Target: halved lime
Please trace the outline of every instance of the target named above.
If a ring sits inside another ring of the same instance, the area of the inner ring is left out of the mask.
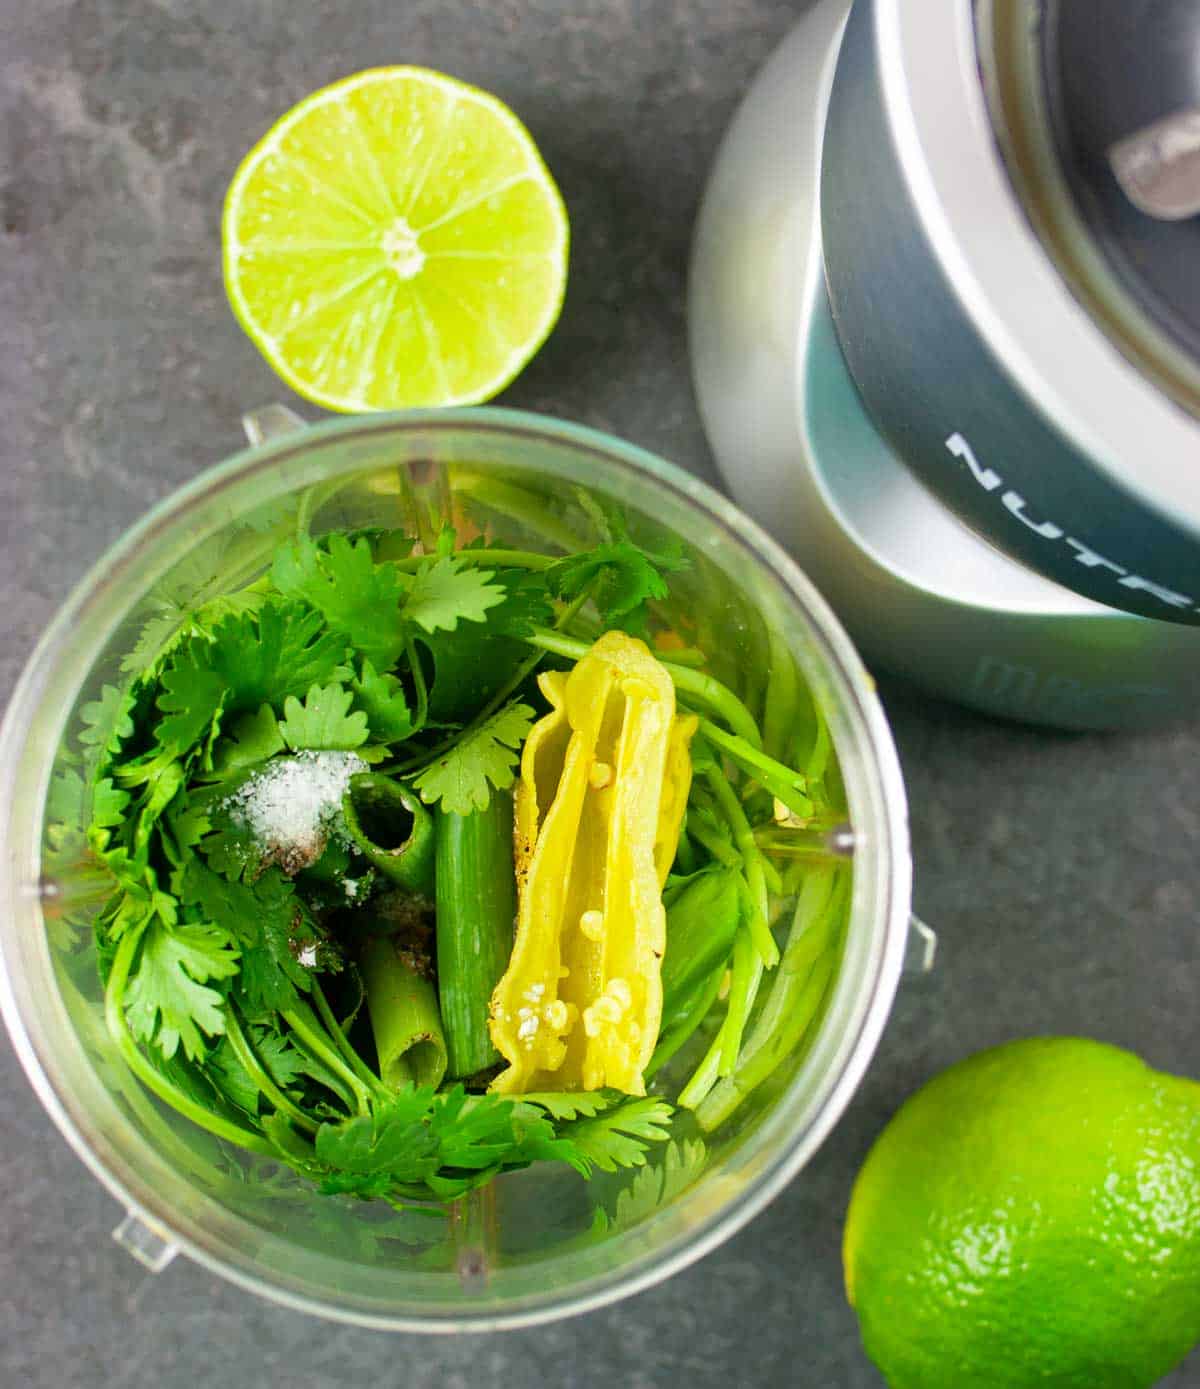
[[[228,190],[223,215],[224,276],[233,311],[271,365],[295,391],[321,406],[347,412],[475,403],[489,398],[511,381],[545,340],[560,312],[566,280],[569,225],[561,197],[527,130],[500,100],[450,77],[414,66],[368,70],[312,94],[279,120],[243,161]]]

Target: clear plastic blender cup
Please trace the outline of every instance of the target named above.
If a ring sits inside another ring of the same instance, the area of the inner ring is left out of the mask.
[[[31,658],[0,732],[0,1000],[20,1060],[46,1109],[76,1152],[130,1213],[118,1235],[149,1266],[160,1269],[179,1251],[238,1284],[294,1308],[384,1330],[447,1331],[525,1325],[596,1307],[666,1277],[727,1238],[766,1204],[807,1162],[846,1106],[871,1059],[895,993],[908,933],[911,879],[905,797],[893,743],[869,677],[833,615],[796,566],[762,532],[712,489],[670,464],[597,432],[511,411],[479,408],[347,419],[272,438],[207,472],[156,508],[104,557],[71,596]],[[655,1152],[641,1177],[644,1217],[594,1226],[595,1195],[573,1173],[540,1166],[499,1179],[485,1212],[459,1209],[430,1236],[385,1206],[326,1196],[260,1159],[249,1163],[153,1100],[123,1068],[106,1031],[87,906],[105,888],[82,846],[76,734],[79,710],[127,677],[120,665],[140,637],[162,641],[186,605],[254,579],[278,544],[296,531],[399,526],[430,541],[445,518],[492,528],[509,542],[554,553],[598,543],[605,508],[620,507],[639,539],[674,534],[692,561],[673,589],[716,674],[753,702],[761,699],[771,659],[793,659],[830,731],[852,827],[835,846],[852,857],[852,890],[836,966],[820,1013],[795,1055],[712,1136],[702,1166],[680,1166],[684,1147]],[[289,421],[279,409],[259,416],[275,425]]]

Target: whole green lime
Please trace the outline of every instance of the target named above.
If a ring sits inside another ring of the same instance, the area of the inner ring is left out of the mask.
[[[955,1064],[908,1100],[878,1139],[856,1181],[848,1214],[843,1251],[848,1298],[858,1313],[865,1348],[894,1389],[1146,1389],[1178,1363],[1200,1337],[1200,1084],[1151,1070],[1135,1054],[1084,1038],[1038,1038],[1009,1043]]]

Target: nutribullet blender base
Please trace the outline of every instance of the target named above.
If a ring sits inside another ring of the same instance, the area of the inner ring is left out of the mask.
[[[724,477],[737,501],[790,549],[832,604],[869,661],[909,678],[927,690],[993,714],[1063,727],[1102,728],[1145,725],[1194,711],[1200,682],[1200,630],[1110,610],[1045,579],[993,548],[926,492],[881,436],[866,413],[840,350],[825,288],[819,200],[821,144],[831,82],[849,4],[844,0],[823,0],[807,13],[764,69],[735,118],[717,158],[698,220],[691,273],[689,323],[694,377],[704,424]]]

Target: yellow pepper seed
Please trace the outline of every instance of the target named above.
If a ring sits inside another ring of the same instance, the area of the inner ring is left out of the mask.
[[[604,925],[604,917],[600,911],[592,909],[582,913],[579,919],[579,926],[582,933],[590,940],[598,942],[603,939]]]

